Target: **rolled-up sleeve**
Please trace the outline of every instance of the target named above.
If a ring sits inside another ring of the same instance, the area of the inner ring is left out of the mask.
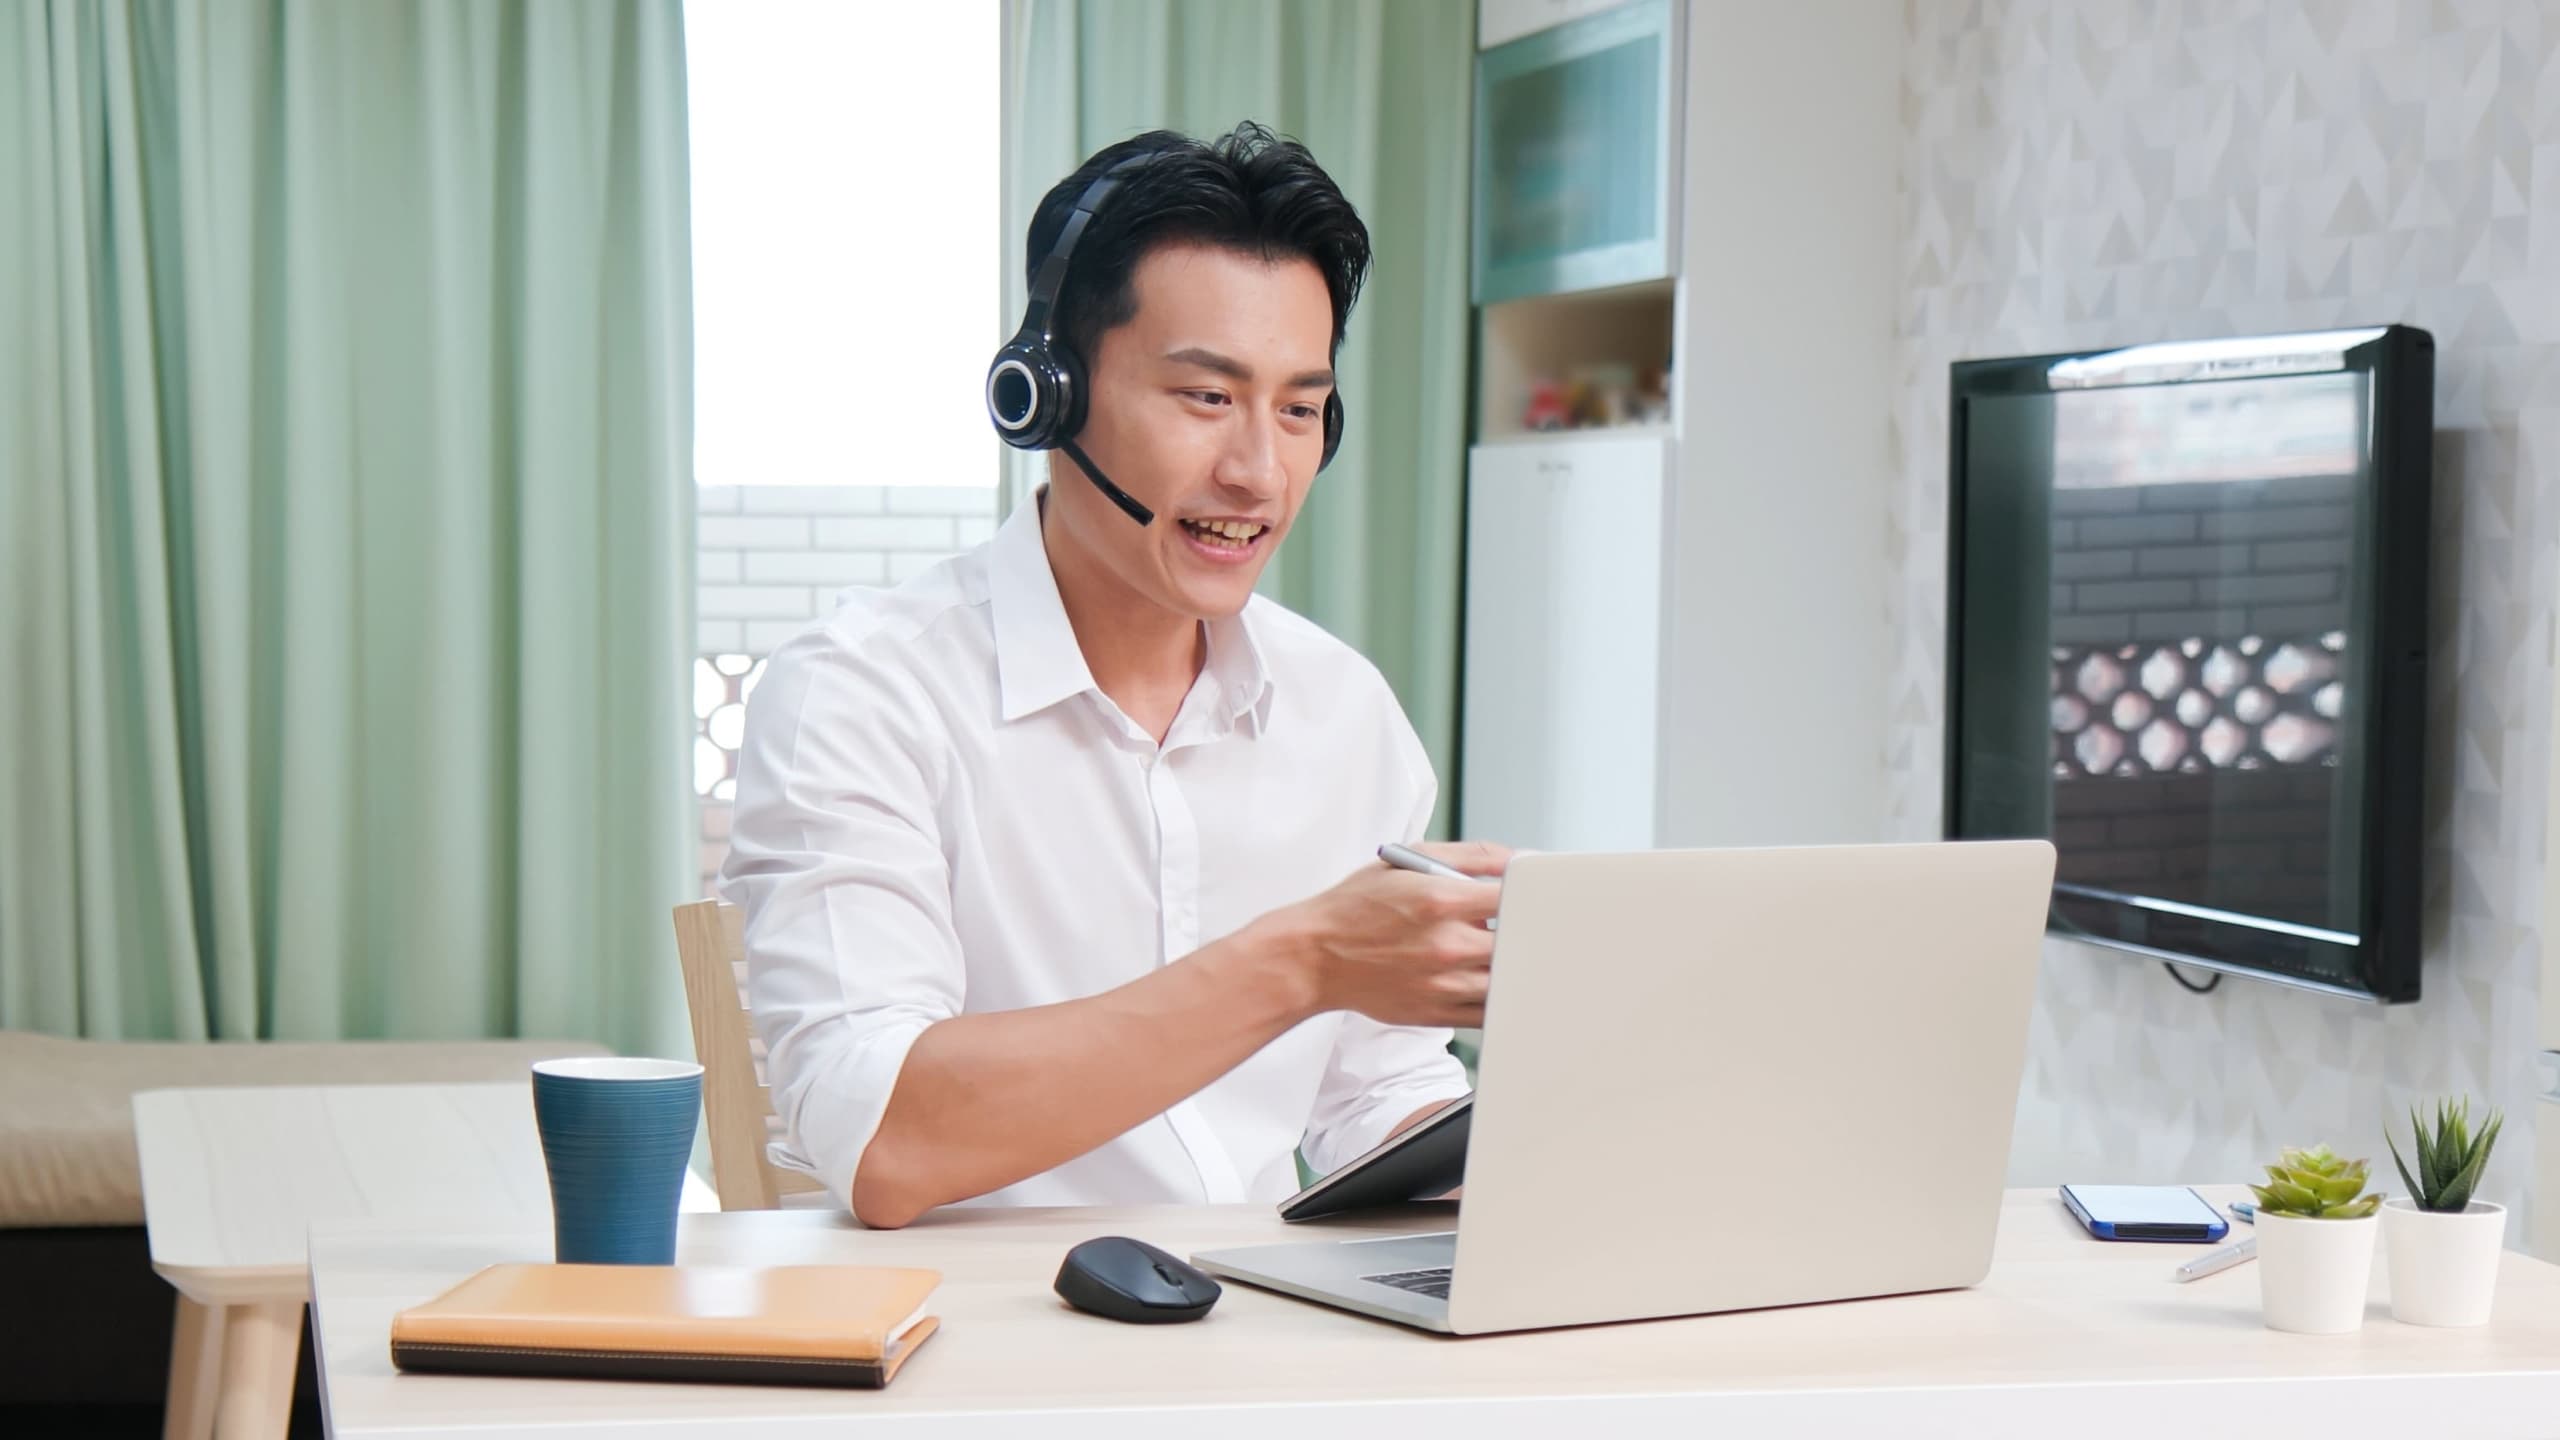
[[[1308,1165],[1321,1174],[1336,1169],[1385,1140],[1398,1123],[1422,1107],[1470,1093],[1464,1067],[1448,1049],[1454,1032],[1447,1028],[1392,1026],[1346,1011],[1319,1090],[1302,1150]],[[1421,743],[1398,711],[1393,721],[1416,795],[1401,834],[1408,843],[1426,838],[1436,799],[1436,781]]]
[[[745,909],[748,992],[756,1030],[767,1050],[772,1102],[786,1135],[779,1161],[806,1167],[848,1206],[856,1170],[884,1115],[909,1049],[928,1025],[961,1013],[966,986],[935,806],[945,754],[928,708],[902,675],[864,659],[858,644],[830,628],[805,631],[773,654],[747,708],[722,894]]]

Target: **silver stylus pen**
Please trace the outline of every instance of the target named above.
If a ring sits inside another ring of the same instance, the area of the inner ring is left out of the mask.
[[[1393,867],[1439,877],[1462,879],[1480,879],[1488,883],[1500,883],[1500,876],[1474,877],[1400,844],[1388,843],[1380,846],[1378,852],[1380,859]],[[1498,921],[1488,919],[1484,926],[1489,930],[1498,930]]]
[[[2183,1283],[2214,1274],[2254,1259],[2258,1241],[2254,1237],[2220,1248],[2181,1265],[2173,1273],[2173,1280]]]
[[[1392,867],[1446,878],[1467,879],[1478,878],[1399,844],[1390,843],[1379,846],[1378,857]],[[1481,877],[1492,881],[1498,877]]]

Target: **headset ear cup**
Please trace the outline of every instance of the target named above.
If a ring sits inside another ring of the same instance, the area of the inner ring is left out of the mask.
[[[999,350],[988,371],[985,397],[990,418],[1002,440],[1014,447],[1029,450],[1050,448],[1057,433],[1060,400],[1053,374],[1054,365],[1045,345],[1019,338]]]
[[[1324,432],[1324,444],[1319,470],[1329,467],[1338,451],[1344,428],[1345,412],[1339,389],[1328,395],[1323,414]]]

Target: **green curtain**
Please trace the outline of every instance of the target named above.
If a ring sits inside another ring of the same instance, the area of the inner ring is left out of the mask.
[[[691,599],[691,357],[684,73],[680,0],[50,0],[0,10],[0,696],[0,1025],[103,1037],[266,1038],[553,1036],[652,1050],[684,1043],[667,908],[691,891],[686,686]]]
[[[1007,328],[1023,308],[1023,233],[1041,195],[1096,148],[1159,126],[1207,138],[1250,118],[1305,142],[1369,224],[1376,255],[1339,364],[1349,423],[1341,453],[1316,483],[1294,535],[1274,558],[1262,589],[1364,652],[1389,679],[1427,747],[1442,783],[1435,832],[1444,834],[1454,798],[1469,328],[1469,189],[1475,0],[1292,0],[1207,4],[1168,0],[1007,0],[1004,96]],[[1045,457],[1007,457],[1006,500],[1018,501],[1045,470]]]

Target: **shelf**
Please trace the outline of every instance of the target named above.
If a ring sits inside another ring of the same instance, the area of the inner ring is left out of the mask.
[[[1557,432],[1528,429],[1525,420],[1536,385],[1541,381],[1571,382],[1579,378],[1614,376],[1612,383],[1640,392],[1662,375],[1673,357],[1677,282],[1666,280],[1602,290],[1532,297],[1486,306],[1480,311],[1476,438],[1485,444],[1547,434],[1593,434],[1638,428],[1669,429],[1668,419],[1588,426]]]
[[[1545,431],[1518,431],[1489,435],[1477,442],[1480,446],[1505,448],[1528,447],[1613,439],[1669,439],[1674,431],[1669,423],[1650,423],[1613,426],[1597,426]]]

